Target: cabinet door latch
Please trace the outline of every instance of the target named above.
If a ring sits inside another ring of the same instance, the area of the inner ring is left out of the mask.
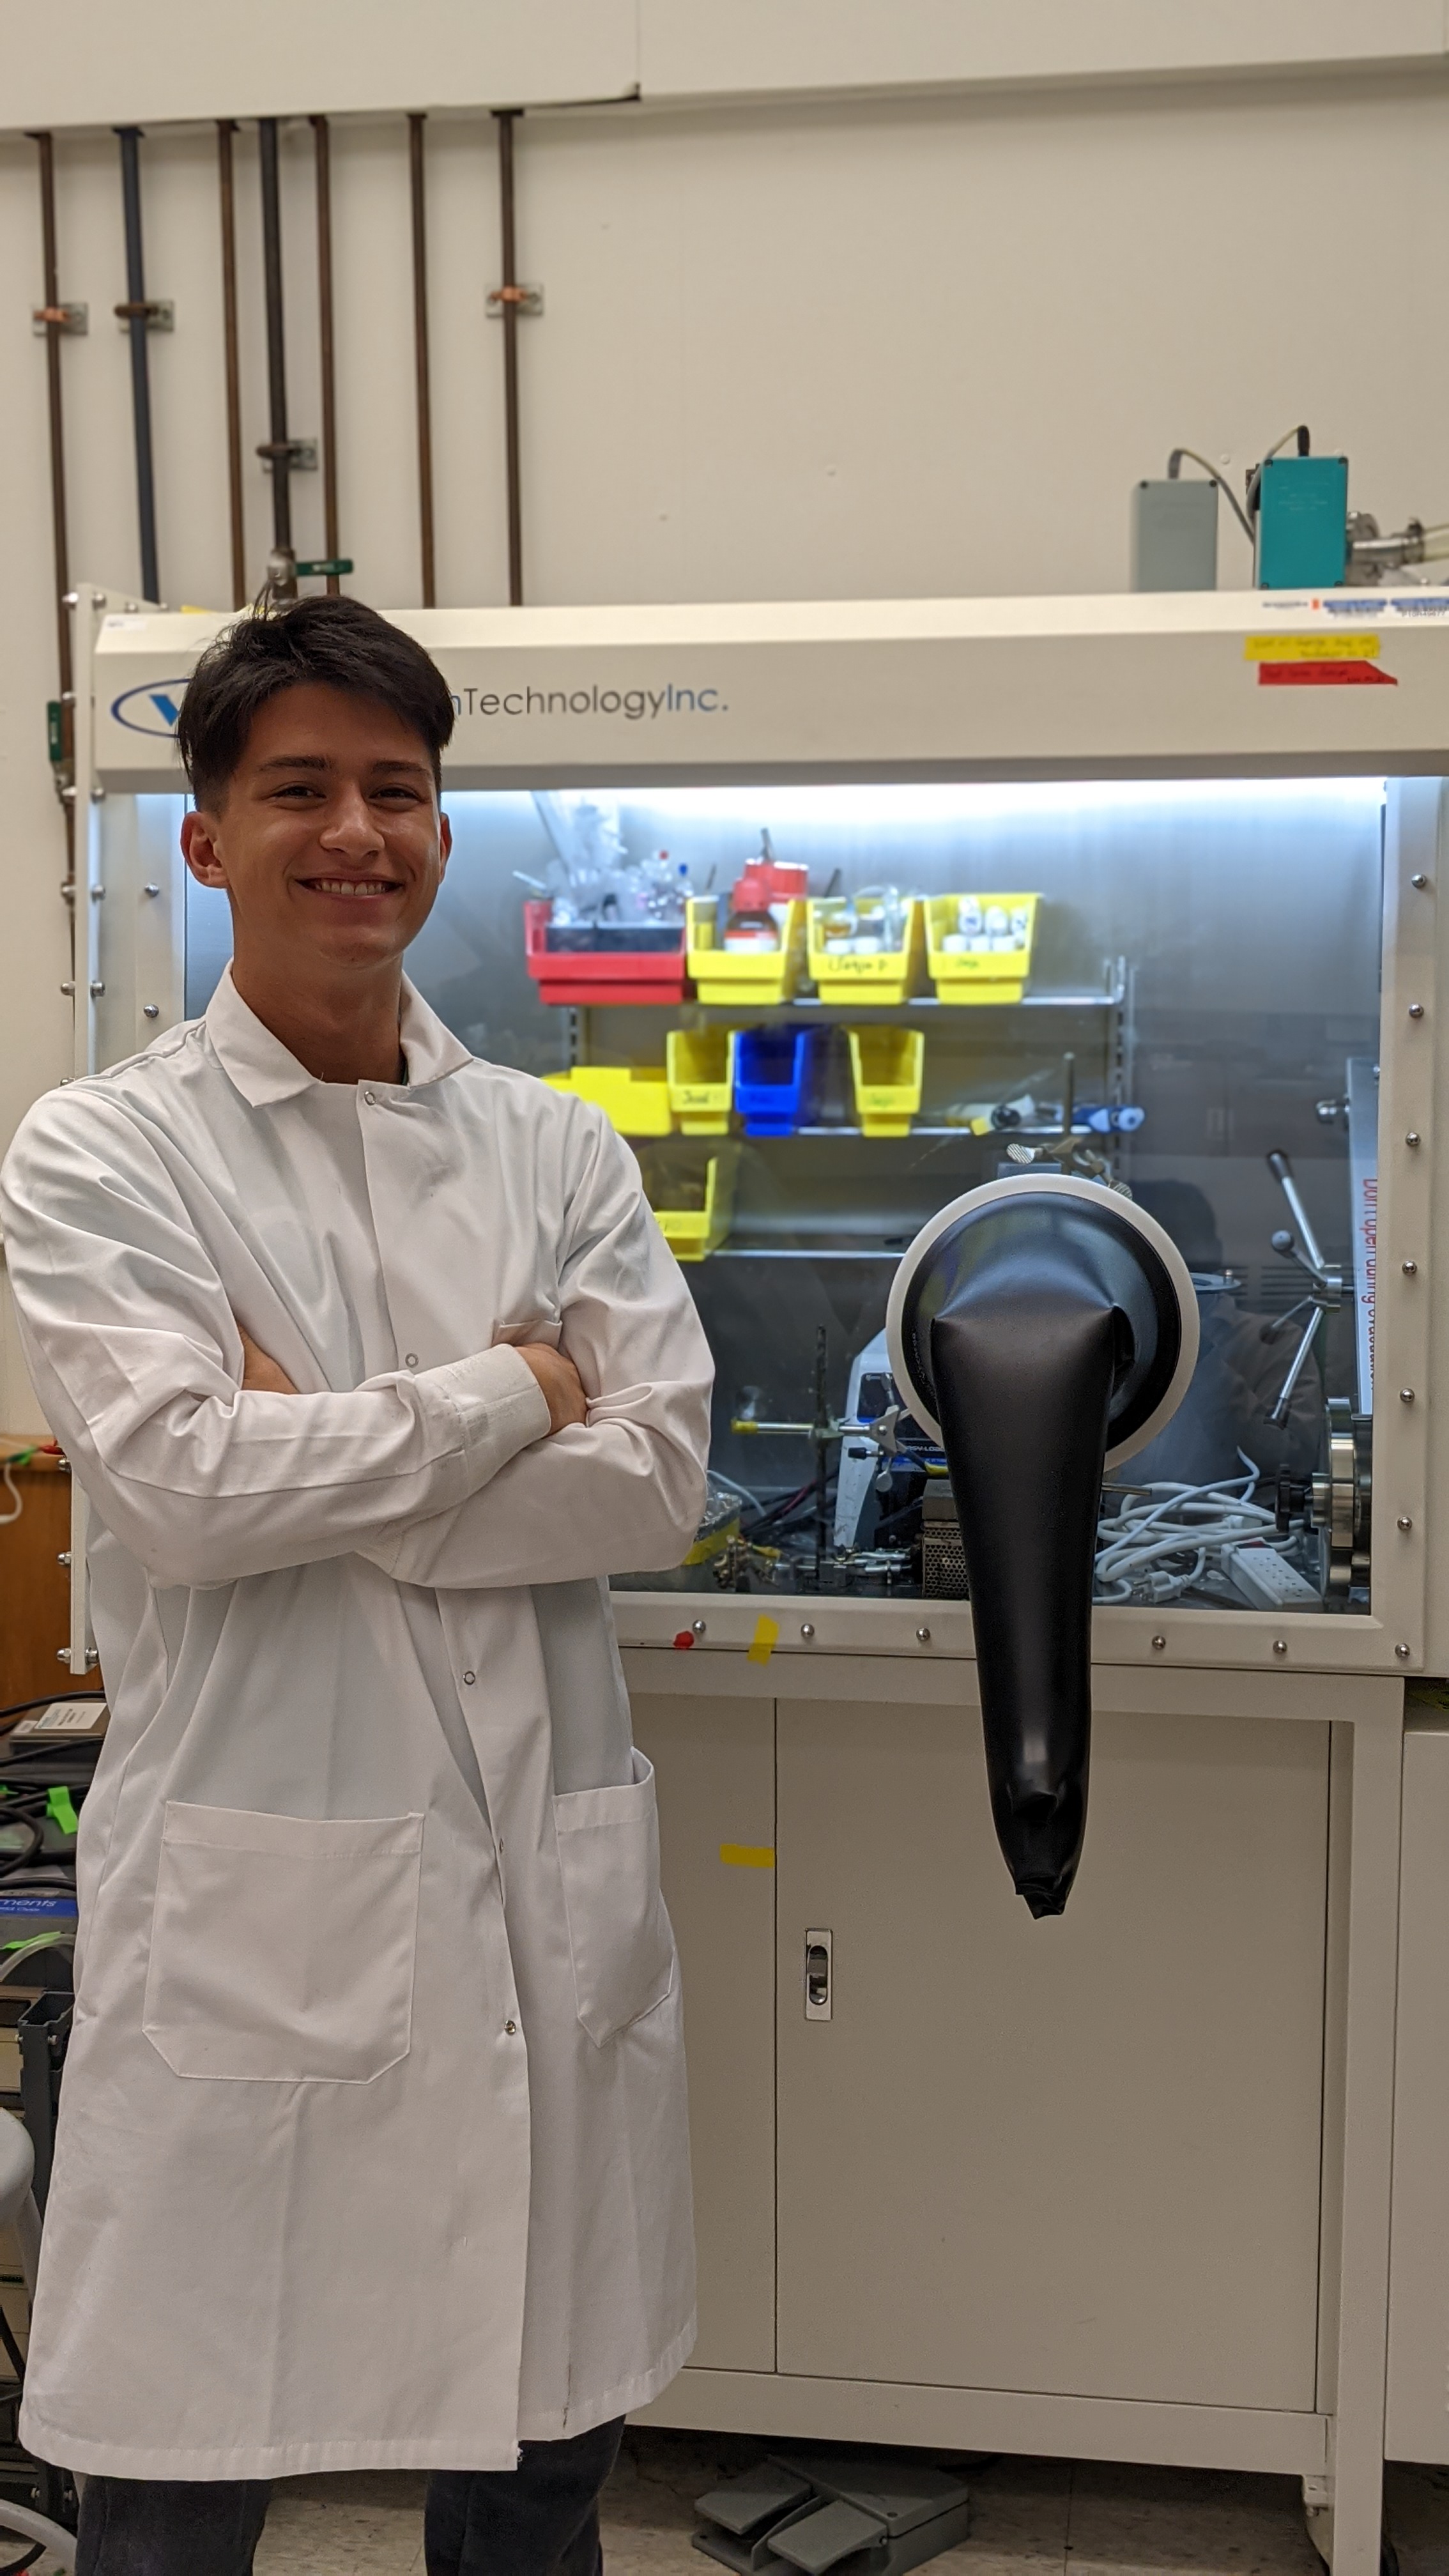
[[[804,2007],[806,2020],[829,2021],[833,2012],[833,1933],[828,1929],[809,1929],[805,1934],[804,1971]]]

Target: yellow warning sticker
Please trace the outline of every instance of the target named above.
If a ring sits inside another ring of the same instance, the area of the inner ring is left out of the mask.
[[[773,1847],[746,1846],[733,1843],[725,1843],[720,1846],[719,1856],[722,1863],[730,1867],[767,1870],[774,1868],[776,1855]]]
[[[779,1635],[779,1622],[763,1614],[757,1618],[751,1644],[747,1652],[747,1659],[758,1664],[767,1664]]]
[[[1245,639],[1244,658],[1251,662],[1286,662],[1312,660],[1377,660],[1380,650],[1380,636],[1370,632],[1335,632],[1306,635],[1250,635]]]

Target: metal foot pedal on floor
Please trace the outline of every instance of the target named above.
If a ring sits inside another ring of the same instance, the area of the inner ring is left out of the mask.
[[[693,2547],[743,2576],[794,2569],[802,2576],[900,2576],[967,2538],[970,2525],[970,2492],[955,2476],[903,2460],[898,2467],[839,2453],[787,2460],[770,2457],[749,2473],[696,2499],[702,2527],[694,2534]]]

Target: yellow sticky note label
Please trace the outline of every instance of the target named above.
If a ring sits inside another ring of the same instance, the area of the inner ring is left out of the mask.
[[[775,1852],[773,1847],[746,1846],[733,1843],[725,1843],[720,1846],[719,1858],[726,1866],[755,1869],[773,1869],[775,1865]]]
[[[1251,662],[1280,662],[1314,660],[1377,660],[1380,652],[1380,636],[1369,632],[1328,632],[1309,635],[1276,634],[1249,636],[1245,639],[1244,658]]]
[[[765,1615],[760,1615],[757,1619],[751,1644],[747,1652],[747,1659],[758,1664],[766,1664],[779,1637],[779,1622]]]

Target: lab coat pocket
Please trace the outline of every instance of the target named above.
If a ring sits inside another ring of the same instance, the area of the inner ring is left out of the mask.
[[[409,2050],[423,1831],[422,1815],[376,1820],[307,1819],[167,1802],[143,2016],[144,2033],[177,2075],[238,2081],[362,2082],[400,2061]]]
[[[567,1793],[554,1797],[554,1811],[579,2022],[592,2040],[600,2046],[662,2002],[672,1990],[675,1972],[675,1945],[659,1882],[658,1822],[653,1767],[637,1749],[632,1752],[633,1780],[625,1785]]]

